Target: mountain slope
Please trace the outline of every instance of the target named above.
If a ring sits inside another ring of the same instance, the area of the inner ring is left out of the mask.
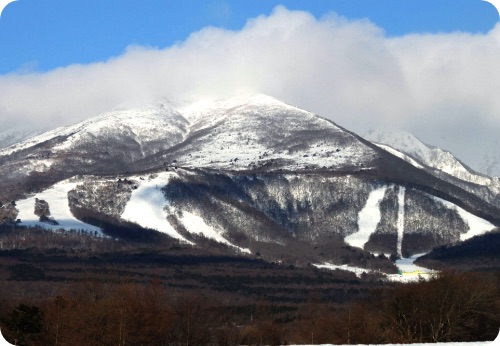
[[[298,263],[321,263],[352,264],[358,267],[374,265],[375,257],[367,252],[406,256],[429,251],[438,246],[458,242],[472,234],[483,234],[500,224],[500,208],[477,194],[472,186],[480,186],[443,173],[416,158],[410,159],[397,152],[383,149],[326,119],[263,95],[178,106],[164,101],[142,108],[113,111],[75,125],[54,130],[0,151],[0,218],[6,222],[43,225],[47,220],[38,220],[37,203],[47,209],[59,210],[64,196],[53,199],[48,191],[59,183],[72,178],[71,188],[66,189],[68,207],[74,217],[114,237],[127,238],[127,232],[134,235],[153,229],[185,243],[227,246],[238,252],[264,254],[268,259]],[[53,213],[54,221],[64,227],[61,213]]]
[[[259,95],[248,98],[241,98],[191,105],[179,110],[190,122],[190,134],[184,142],[164,152],[146,159],[140,163],[152,168],[155,164],[155,160],[162,160],[168,164],[174,164],[178,166],[196,168],[200,167],[235,171],[256,170],[254,169],[295,171],[314,168],[337,169],[354,169],[373,164],[373,160],[377,158],[376,152],[359,138],[329,121],[313,114],[285,104],[267,96]]]

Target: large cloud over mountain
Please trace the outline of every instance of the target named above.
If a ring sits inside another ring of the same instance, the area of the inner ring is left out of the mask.
[[[500,132],[500,98],[496,96],[500,87],[500,70],[496,64],[500,51],[500,24],[486,34],[447,33],[443,34],[413,35],[391,38],[368,20],[351,21],[333,14],[318,19],[306,12],[292,11],[278,6],[271,15],[251,19],[239,32],[209,27],[192,34],[186,41],[164,48],[132,46],[122,55],[103,62],[86,65],[73,65],[44,73],[0,75],[0,125],[4,128],[24,123],[52,127],[76,122],[119,105],[142,103],[161,97],[175,99],[230,96],[235,93],[265,93],[324,116],[351,130],[362,133],[369,128],[400,128],[413,132],[423,140],[450,150],[473,167],[487,148],[500,147],[497,137]]]

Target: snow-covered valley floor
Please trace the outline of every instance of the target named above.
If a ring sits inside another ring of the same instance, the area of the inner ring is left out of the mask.
[[[413,256],[409,258],[404,258],[397,260],[395,264],[402,273],[406,273],[404,275],[400,274],[386,274],[388,280],[392,281],[407,282],[417,281],[421,278],[427,279],[432,277],[433,271],[427,268],[421,267],[414,264],[415,260],[424,254],[419,254]],[[373,273],[374,271],[369,269],[351,266],[346,264],[342,265],[337,265],[329,263],[325,263],[321,264],[312,264],[316,267],[322,269],[336,270],[336,269],[348,271],[355,273],[359,277],[364,273]]]

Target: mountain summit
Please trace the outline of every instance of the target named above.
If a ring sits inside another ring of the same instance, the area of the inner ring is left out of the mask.
[[[58,179],[71,177],[76,174],[110,174],[158,168],[163,165],[180,166],[187,168],[205,168],[242,171],[259,169],[268,171],[280,169],[290,171],[318,169],[348,170],[374,166],[374,160],[378,158],[375,148],[367,142],[327,120],[264,95],[240,97],[220,101],[200,102],[180,107],[164,102],[157,102],[146,107],[113,111],[74,125],[53,130],[4,149],[0,151],[1,170],[6,178],[23,179],[33,172],[49,172]]]

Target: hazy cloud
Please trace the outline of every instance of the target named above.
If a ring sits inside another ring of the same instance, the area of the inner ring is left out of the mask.
[[[447,148],[471,165],[476,165],[486,148],[491,148],[500,132],[500,98],[497,94],[500,89],[500,70],[497,66],[500,55],[500,24],[484,36],[459,33],[428,35],[412,35],[396,38],[387,38],[382,30],[369,21],[351,21],[333,14],[318,19],[305,12],[298,12],[279,7],[270,15],[250,19],[242,30],[232,31],[209,27],[193,34],[184,42],[164,49],[132,46],[122,55],[104,62],[87,65],[74,65],[41,74],[12,74],[0,76],[0,126],[31,122],[38,126],[59,126],[76,122],[120,105],[142,103],[161,97],[176,99],[207,97],[226,97],[239,92],[268,94],[331,119],[340,125],[361,134],[370,128],[400,128],[414,133],[426,142]]]

